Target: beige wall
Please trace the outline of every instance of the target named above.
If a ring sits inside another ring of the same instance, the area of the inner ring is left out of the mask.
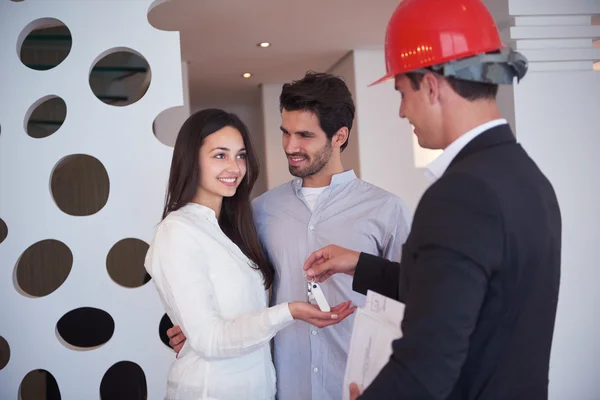
[[[393,82],[388,82],[370,87],[367,86],[385,74],[384,54],[382,50],[354,50],[354,58],[358,116],[358,127],[360,146],[359,150],[362,178],[367,181],[395,194],[404,200],[411,210],[415,209],[417,203],[428,184],[424,174],[424,169],[415,167],[415,153],[413,149],[413,139],[412,128],[408,122],[399,118],[398,113],[400,102],[399,94],[393,89]]]

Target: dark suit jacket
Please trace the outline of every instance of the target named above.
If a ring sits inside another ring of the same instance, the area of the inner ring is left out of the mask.
[[[561,215],[552,185],[516,141],[508,125],[501,125],[479,135],[460,151],[441,178],[424,193],[415,213],[411,232],[403,249],[402,262],[398,264],[367,254],[361,254],[353,282],[354,290],[364,294],[369,289],[404,302],[406,307],[402,325],[403,337],[393,342],[393,353],[388,363],[359,399],[436,400],[440,399],[461,400],[535,400],[547,398],[549,361],[559,290],[561,254]]]

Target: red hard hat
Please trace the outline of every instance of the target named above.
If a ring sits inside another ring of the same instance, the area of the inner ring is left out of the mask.
[[[386,33],[385,44],[386,75],[371,85],[385,81],[397,75],[467,57],[498,50],[505,47],[501,42],[498,29],[489,11],[481,0],[403,0],[397,7],[388,24]]]

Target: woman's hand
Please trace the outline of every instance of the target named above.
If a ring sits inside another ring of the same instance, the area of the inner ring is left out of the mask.
[[[323,312],[315,305],[305,302],[296,301],[288,304],[291,313],[294,319],[301,320],[317,327],[321,328],[338,323],[354,312],[357,307],[355,306],[350,307],[351,301],[344,302],[332,308],[330,312]]]

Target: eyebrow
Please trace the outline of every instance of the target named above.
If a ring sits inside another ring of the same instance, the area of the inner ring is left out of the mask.
[[[229,148],[223,147],[217,147],[213,149],[212,148],[211,152],[217,150],[219,150],[229,152],[230,150]],[[242,148],[237,152],[245,152],[246,150],[246,148]]]
[[[297,134],[306,135],[314,135],[314,133],[310,131],[304,130],[302,131],[298,131],[294,132]],[[283,133],[289,133],[286,129],[281,126],[280,129]]]

